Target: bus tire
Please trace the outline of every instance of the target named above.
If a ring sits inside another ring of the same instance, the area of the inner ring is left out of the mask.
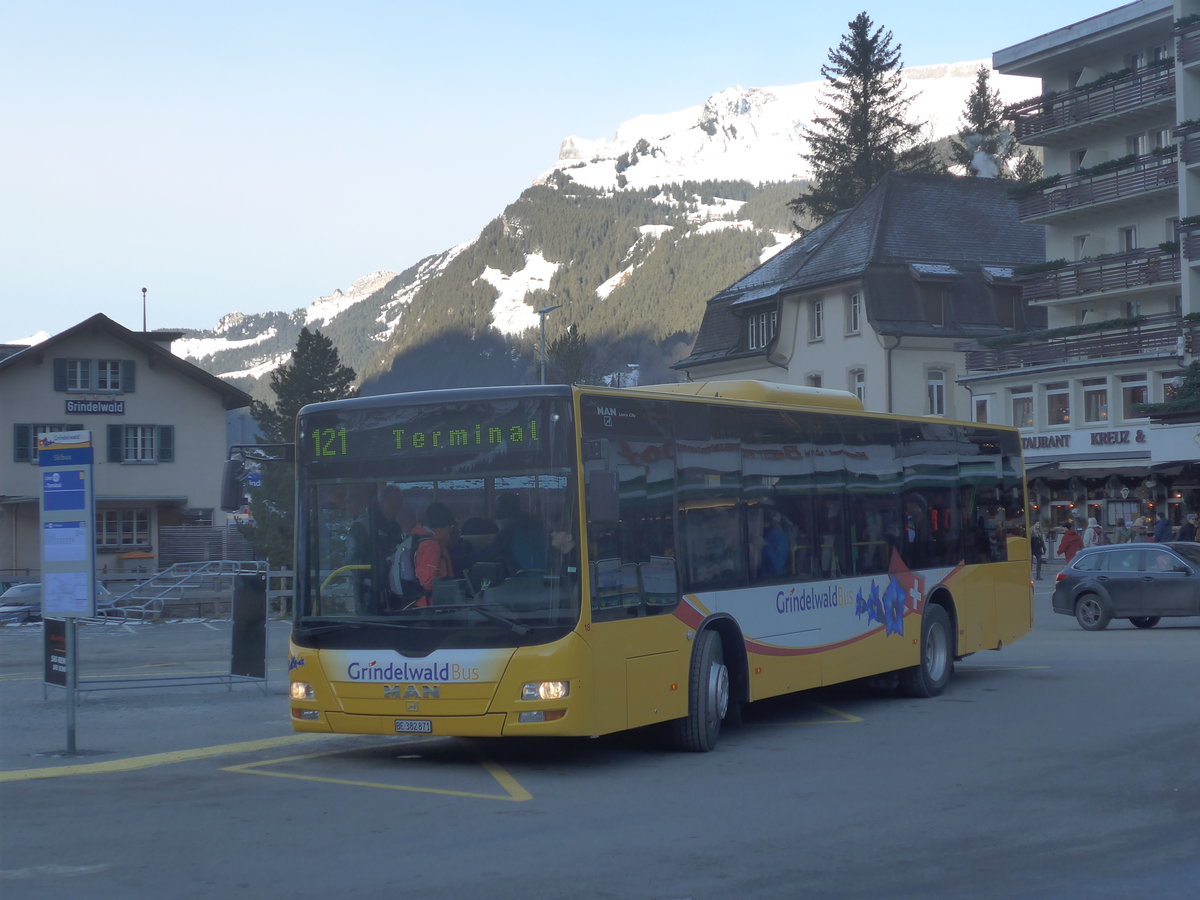
[[[687,752],[706,752],[713,749],[729,706],[730,690],[728,669],[725,664],[721,638],[715,631],[705,630],[698,635],[693,649],[688,682],[688,715],[672,722],[672,741],[676,749]]]
[[[928,698],[941,694],[951,679],[954,662],[950,619],[945,609],[938,604],[927,604],[922,616],[920,642],[920,663],[916,666],[900,671],[899,676],[901,694],[910,697]]]

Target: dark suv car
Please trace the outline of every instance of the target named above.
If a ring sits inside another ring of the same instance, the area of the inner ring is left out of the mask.
[[[1082,550],[1057,576],[1052,601],[1054,612],[1074,616],[1083,629],[1093,631],[1104,629],[1113,618],[1127,618],[1137,627],[1150,628],[1166,616],[1200,616],[1200,543],[1172,542],[1168,543],[1131,543],[1094,547]]]

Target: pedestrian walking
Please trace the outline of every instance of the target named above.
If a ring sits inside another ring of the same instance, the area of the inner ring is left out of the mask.
[[[1070,564],[1074,556],[1079,550],[1083,549],[1083,541],[1080,535],[1075,529],[1073,522],[1068,522],[1063,535],[1059,542],[1058,551],[1068,565]]]
[[[1159,512],[1154,526],[1152,540],[1154,542],[1166,542],[1171,539],[1172,529],[1163,512]]]
[[[1182,542],[1196,542],[1197,538],[1197,513],[1191,513],[1187,515],[1185,522],[1180,528],[1176,540]]]
[[[1042,531],[1041,522],[1036,522],[1033,527],[1031,538],[1031,552],[1034,562],[1035,576],[1035,580],[1041,580],[1041,571],[1045,560],[1046,546]]]

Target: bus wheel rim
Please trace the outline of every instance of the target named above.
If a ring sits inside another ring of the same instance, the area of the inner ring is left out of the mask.
[[[723,720],[728,710],[729,700],[729,683],[728,668],[723,664],[714,664],[710,669],[708,691],[709,711],[710,717],[716,721]]]

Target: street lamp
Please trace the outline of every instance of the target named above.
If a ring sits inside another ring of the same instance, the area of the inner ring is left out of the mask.
[[[545,324],[546,316],[553,311],[561,308],[561,304],[540,308],[537,312],[540,318],[541,353],[540,380],[541,384],[545,385],[545,359],[546,355],[545,344]]]

